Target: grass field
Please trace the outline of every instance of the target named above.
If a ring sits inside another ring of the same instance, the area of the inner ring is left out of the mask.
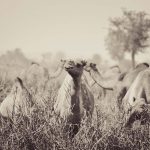
[[[95,98],[96,105],[97,121],[93,126],[84,121],[82,122],[79,133],[75,137],[74,139],[70,140],[66,134],[64,136],[63,129],[65,122],[58,121],[52,111],[52,110],[60,83],[54,80],[49,85],[45,92],[49,94],[44,95],[45,103],[45,109],[38,107],[31,113],[29,118],[24,117],[23,114],[21,114],[15,118],[16,121],[12,123],[7,119],[1,117],[0,132],[0,150],[54,150],[60,149],[61,150],[98,150],[96,149],[105,150],[146,150],[150,149],[150,127],[148,123],[142,126],[139,126],[138,123],[131,129],[124,128],[122,121],[120,118],[121,114],[117,110],[115,103],[115,99],[113,99],[113,93],[109,93],[106,99],[98,98]],[[0,96],[0,102],[7,96],[11,89],[13,82],[8,79],[1,78],[0,85],[1,89]],[[97,88],[92,90],[94,91],[101,90]],[[93,95],[96,97],[96,91]]]

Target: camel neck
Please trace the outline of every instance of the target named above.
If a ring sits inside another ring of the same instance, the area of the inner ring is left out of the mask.
[[[81,83],[81,77],[78,77],[73,79],[75,87],[75,90],[80,89]]]
[[[115,80],[118,78],[112,79],[108,78],[104,78],[98,71],[91,70],[90,73],[90,74],[93,79],[98,85],[104,89],[111,90],[113,90],[115,86],[117,81]]]
[[[75,92],[74,93],[71,97],[71,100],[72,112],[74,115],[73,119],[74,121],[73,122],[79,123],[80,121],[80,116],[79,118],[80,110],[80,105],[81,101],[80,97],[81,85],[81,77],[73,79],[74,83],[74,88]],[[76,118],[78,115],[78,119]]]

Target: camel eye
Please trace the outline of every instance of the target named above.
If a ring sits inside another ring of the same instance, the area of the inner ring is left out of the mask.
[[[136,98],[134,96],[133,98],[133,102],[135,102]]]
[[[80,68],[81,66],[81,64],[77,63],[77,67]]]

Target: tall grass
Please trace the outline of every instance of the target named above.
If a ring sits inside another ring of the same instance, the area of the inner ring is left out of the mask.
[[[59,85],[54,81],[48,86],[47,91],[46,90],[47,95],[41,98],[45,99],[45,106],[44,108],[37,106],[35,108],[32,112],[29,117],[26,117],[21,113],[17,116],[13,122],[8,119],[1,117],[0,126],[0,149],[5,150],[41,150],[55,150],[59,149],[64,150],[94,150],[98,149],[103,150],[137,150],[141,149],[144,150],[148,150],[150,146],[150,127],[148,123],[142,126],[137,126],[131,129],[124,128],[120,119],[119,118],[119,113],[116,108],[115,103],[115,99],[112,99],[114,93],[108,93],[109,96],[104,99],[96,99],[96,104],[97,121],[96,125],[92,126],[92,125],[83,120],[78,134],[71,140],[66,133],[62,132],[65,125],[65,122],[62,121],[54,114],[52,109],[55,101]],[[0,83],[5,88],[1,91],[1,95],[2,99],[7,95],[9,90],[4,93],[5,89],[11,89],[12,81],[6,80]]]

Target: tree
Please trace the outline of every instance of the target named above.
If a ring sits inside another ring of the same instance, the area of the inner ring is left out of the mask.
[[[124,53],[127,52],[131,53],[132,65],[134,69],[135,66],[135,55],[139,52],[144,52],[145,48],[146,48],[150,45],[148,45],[148,40],[150,36],[149,34],[150,28],[150,20],[145,12],[140,12],[123,10],[123,16],[121,17],[110,19],[111,26],[109,29],[106,41],[107,50],[109,50],[111,56],[115,59],[121,60],[124,56]]]
[[[120,63],[120,59],[121,61],[124,57],[124,52],[125,54],[124,48],[124,44],[125,36],[123,30],[121,28],[122,23],[122,19],[118,18],[113,19],[116,21],[114,22],[113,23],[111,19],[111,28],[109,28],[109,31],[107,36],[106,41],[107,50],[109,50],[109,52],[112,58],[119,61]]]

